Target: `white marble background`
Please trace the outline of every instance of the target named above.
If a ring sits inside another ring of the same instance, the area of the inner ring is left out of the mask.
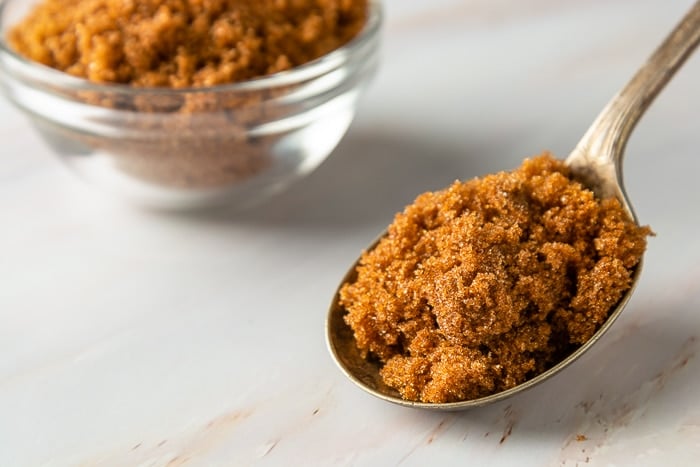
[[[178,217],[139,211],[103,197],[65,171],[5,99],[0,104],[0,466],[458,465],[533,466],[617,465],[693,465],[700,456],[700,360],[696,358],[700,328],[700,54],[691,59],[641,122],[627,150],[626,181],[641,220],[659,234],[650,241],[643,278],[631,303],[608,335],[583,359],[551,381],[509,401],[464,413],[442,414],[399,408],[367,396],[342,377],[325,350],[323,322],[334,288],[349,264],[400,208],[422,191],[442,187],[454,180],[517,166],[522,158],[547,148],[564,157],[603,105],[626,80],[691,4],[692,0],[388,0],[384,64],[348,136],[327,163],[305,181],[255,211],[239,216]]]

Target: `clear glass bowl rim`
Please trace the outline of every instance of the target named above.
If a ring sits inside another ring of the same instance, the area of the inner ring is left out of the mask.
[[[28,59],[12,50],[6,42],[6,30],[0,22],[0,54],[4,54],[29,76],[41,82],[51,83],[52,87],[75,91],[89,91],[133,96],[154,95],[177,95],[195,93],[230,93],[256,91],[291,85],[321,76],[350,59],[356,51],[361,50],[379,34],[383,20],[383,8],[380,0],[368,0],[368,17],[365,25],[358,35],[346,44],[317,59],[289,70],[245,81],[207,87],[188,87],[175,89],[166,87],[135,87],[124,84],[104,83],[95,83],[82,78],[76,77]],[[0,21],[2,18],[6,7],[11,0],[0,0]]]

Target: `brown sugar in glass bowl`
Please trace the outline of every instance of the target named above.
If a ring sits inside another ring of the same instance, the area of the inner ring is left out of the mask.
[[[638,227],[615,198],[598,200],[591,191],[570,178],[566,165],[546,154],[524,162],[520,168],[453,185],[442,191],[422,194],[397,217],[374,247],[363,254],[352,278],[340,288],[339,305],[346,310],[344,319],[354,335],[354,342],[363,357],[379,361],[382,383],[396,390],[404,399],[429,403],[447,403],[475,399],[508,390],[549,369],[590,339],[632,284],[632,278],[644,252],[650,228]]]
[[[0,3],[0,68],[2,89],[11,102],[29,115],[39,132],[59,156],[87,179],[145,205],[168,208],[187,208],[219,204],[236,206],[253,202],[281,189],[313,170],[333,150],[353,119],[357,101],[377,68],[381,9],[378,1],[319,0],[281,1],[184,0],[150,1],[83,0],[32,2],[10,0]]]

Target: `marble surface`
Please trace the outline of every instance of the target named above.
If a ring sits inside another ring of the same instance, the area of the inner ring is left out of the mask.
[[[332,157],[309,178],[256,210],[235,216],[176,216],[140,211],[99,195],[65,170],[39,140],[25,118],[0,99],[0,466],[475,465],[479,466],[692,465],[700,454],[700,341],[700,186],[700,55],[691,59],[640,123],[627,149],[626,182],[642,223],[649,223],[659,235],[651,240],[641,283],[619,322],[590,353],[552,380],[509,401],[463,413],[440,414],[395,407],[365,394],[346,381],[326,352],[323,327],[326,310],[337,282],[358,253],[403,206],[424,190],[440,188],[452,181],[517,166],[522,158],[547,148],[564,157],[600,109],[689,7],[692,0],[592,0],[584,2],[547,0],[387,0],[383,68],[365,99],[352,129]]]

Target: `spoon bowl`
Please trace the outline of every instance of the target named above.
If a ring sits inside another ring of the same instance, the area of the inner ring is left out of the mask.
[[[617,198],[631,219],[639,225],[631,203],[624,189],[622,173],[622,161],[626,144],[636,124],[654,99],[694,50],[700,41],[700,1],[698,1],[632,79],[606,106],[566,160],[573,177],[589,188],[601,199],[612,197]],[[363,390],[383,400],[403,406],[444,411],[461,410],[485,405],[502,400],[531,388],[553,376],[575,361],[593,346],[611,327],[629,301],[640,276],[642,265],[641,260],[633,272],[631,286],[610,312],[607,319],[590,339],[565,358],[546,371],[510,389],[479,398],[449,403],[428,403],[406,400],[401,397],[398,391],[386,385],[380,375],[381,362],[362,356],[355,343],[353,332],[344,319],[346,311],[339,303],[340,286],[333,297],[326,322],[326,335],[328,347],[333,358],[344,374]],[[341,282],[341,286],[356,279],[358,260],[349,270]],[[372,250],[387,232],[383,232],[367,249]]]

